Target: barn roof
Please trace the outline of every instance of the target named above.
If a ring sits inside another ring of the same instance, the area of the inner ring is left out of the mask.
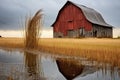
[[[107,24],[100,13],[95,10],[91,8],[85,7],[87,6],[77,4],[70,1],[67,1],[65,5],[64,6],[68,3],[70,3],[81,9],[87,20],[92,23],[95,24],[108,27],[113,27],[111,25]],[[56,23],[58,16],[57,17],[55,21],[52,25],[52,26]],[[62,7],[58,14],[59,16],[60,11],[63,9]]]

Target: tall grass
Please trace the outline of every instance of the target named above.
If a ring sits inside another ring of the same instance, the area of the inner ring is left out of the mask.
[[[55,54],[71,56],[75,56],[88,58],[90,60],[94,60],[99,62],[103,62],[112,64],[114,66],[118,66],[120,67],[120,39],[40,39],[39,41],[39,45],[38,47],[40,51],[49,52],[52,54]],[[0,41],[0,47],[7,48],[23,48],[24,43],[23,39],[17,38],[1,38]]]
[[[100,63],[102,62],[111,64],[113,66],[118,66],[120,67],[120,40],[114,39],[40,39],[40,41],[39,46],[41,51],[45,51],[46,53],[46,51],[52,53],[64,55],[71,56],[85,57],[86,58],[89,60],[94,61],[98,61],[96,62]]]
[[[42,19],[42,10],[37,11],[36,13],[32,18],[30,17],[27,18],[25,24],[25,48],[28,49],[37,49],[38,47],[39,33],[40,29],[41,31],[42,21],[41,23]],[[26,51],[25,52],[25,64],[29,73],[29,76],[35,76],[35,78],[34,80],[38,80],[36,78],[38,78],[39,72],[38,74],[39,69],[39,65],[36,63],[40,61],[37,60],[37,55],[30,53]]]
[[[25,48],[30,49],[36,49],[38,47],[38,43],[39,31],[42,25],[41,26],[42,21],[41,23],[42,19],[42,10],[38,10],[40,11],[37,11],[35,15],[31,18],[32,17],[28,17],[26,18],[25,27]]]

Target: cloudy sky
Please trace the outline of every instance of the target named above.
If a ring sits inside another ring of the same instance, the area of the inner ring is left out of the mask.
[[[65,4],[67,0],[0,0],[0,30],[6,31],[7,30],[11,30],[13,31],[18,30],[22,30],[24,28],[23,26],[26,14],[27,15],[33,15],[37,10],[42,9],[43,11],[43,19],[44,27],[45,29],[50,28],[50,25],[54,22],[58,12],[61,7]],[[70,0],[78,4],[84,5],[94,9],[101,13],[104,18],[106,22],[114,26],[119,27],[120,27],[120,0]]]

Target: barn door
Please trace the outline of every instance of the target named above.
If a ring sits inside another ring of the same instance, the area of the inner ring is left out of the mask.
[[[94,37],[97,37],[97,31],[94,31],[93,34]]]
[[[68,30],[68,37],[72,38],[73,36],[74,38],[74,31],[72,30]]]
[[[79,29],[79,33],[80,37],[84,37],[85,32],[83,27]]]

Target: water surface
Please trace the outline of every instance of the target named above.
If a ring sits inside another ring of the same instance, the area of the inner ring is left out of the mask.
[[[8,79],[17,80],[120,80],[119,74],[120,76],[120,71],[117,67],[113,68],[109,67],[111,66],[101,67],[101,64],[96,66],[96,62],[90,61],[84,58],[68,56],[52,55],[48,53],[46,53],[35,51],[26,51],[16,50],[8,51],[0,49],[0,80],[10,80]]]

